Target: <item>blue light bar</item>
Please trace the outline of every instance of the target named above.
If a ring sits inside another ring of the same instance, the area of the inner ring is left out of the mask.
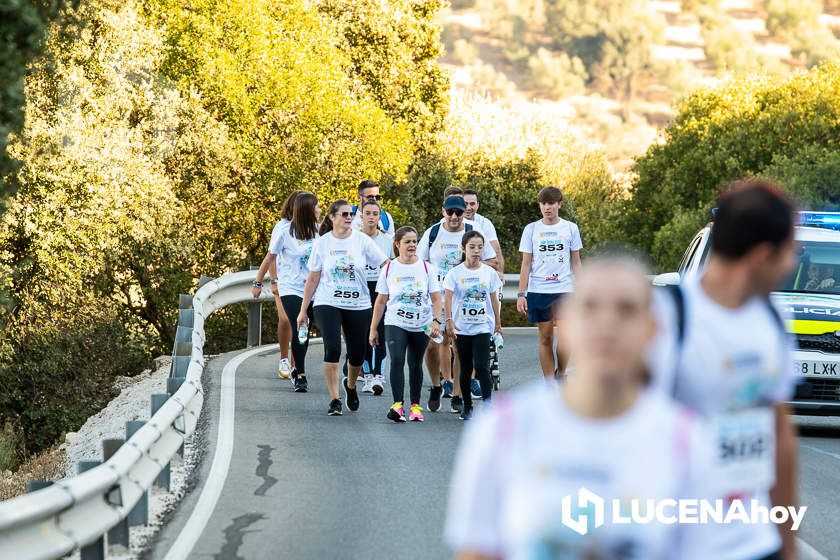
[[[826,212],[804,211],[798,213],[800,218],[800,225],[806,226],[827,228],[832,229],[840,229],[840,212]]]

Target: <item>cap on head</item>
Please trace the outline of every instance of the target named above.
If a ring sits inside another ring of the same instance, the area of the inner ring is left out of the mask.
[[[464,199],[462,196],[453,195],[446,198],[443,205],[444,210],[456,209],[465,210],[466,206]]]

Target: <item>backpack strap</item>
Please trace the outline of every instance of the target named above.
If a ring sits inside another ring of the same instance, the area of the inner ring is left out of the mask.
[[[680,350],[685,337],[686,315],[685,297],[679,284],[664,287],[671,295],[674,305],[676,324],[677,350]]]
[[[385,274],[385,278],[387,279],[389,273],[390,267],[392,261],[390,260],[389,260],[386,265]]]
[[[469,223],[465,223],[465,232],[468,232],[473,230],[474,229],[473,225]]]
[[[786,325],[783,319],[776,308],[771,302],[769,298],[765,298],[764,301],[769,312],[778,328],[785,333],[787,333]]]
[[[429,241],[428,244],[430,250],[438,235],[440,230],[441,224],[442,223],[438,222],[430,229]]]
[[[383,231],[387,232],[390,226],[390,219],[388,213],[383,209],[381,213],[381,217],[380,219],[383,229]]]

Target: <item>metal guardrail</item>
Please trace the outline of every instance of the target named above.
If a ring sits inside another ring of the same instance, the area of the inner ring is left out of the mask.
[[[261,303],[273,299],[268,284],[264,287],[261,297],[255,300],[250,292],[255,270],[227,274],[215,280],[203,277],[194,296],[184,295],[179,296],[179,319],[166,395],[151,395],[152,415],[146,423],[128,422],[126,440],[103,440],[104,462],[86,461],[80,463],[78,475],[55,482],[38,482],[30,486],[32,492],[0,503],[0,557],[21,560],[58,558],[80,548],[82,560],[105,558],[108,549],[119,546],[128,547],[129,527],[147,523],[147,493],[154,485],[168,490],[170,462],[183,446],[184,440],[195,431],[204,398],[201,381],[204,365],[203,345],[205,341],[204,322],[215,311],[233,303],[248,302],[248,346],[260,345]],[[515,300],[519,274],[505,274],[504,300]]]
[[[152,395],[152,404],[159,406],[142,426],[133,426],[126,441],[104,440],[105,462],[86,462],[80,466],[80,474],[48,485],[41,483],[34,486],[43,488],[0,503],[0,558],[17,560],[58,558],[81,548],[82,558],[105,558],[105,534],[109,546],[128,546],[128,524],[139,525],[147,522],[145,503],[147,492],[155,483],[169,489],[169,463],[183,445],[185,438],[194,432],[204,399],[201,382],[204,365],[203,345],[205,341],[204,322],[215,311],[230,304],[254,300],[251,293],[251,283],[255,277],[255,270],[229,274],[215,280],[203,277],[194,296],[180,296],[179,321],[168,388],[170,395]],[[269,301],[273,298],[266,286],[259,301]]]

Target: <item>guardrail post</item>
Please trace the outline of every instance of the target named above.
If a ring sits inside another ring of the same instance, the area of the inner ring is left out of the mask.
[[[146,491],[128,514],[126,520],[127,526],[133,526],[144,525],[148,523],[148,491]],[[129,439],[146,424],[144,421],[128,421],[126,424],[126,439]]]
[[[188,294],[179,294],[179,309],[191,309],[193,306],[192,301],[193,303],[193,296]]]
[[[174,378],[185,379],[188,370],[191,357],[188,353],[187,355],[177,355],[173,357],[170,373],[170,378]]]
[[[127,552],[129,545],[129,527],[126,519],[122,519],[113,527],[107,533],[108,552],[112,554],[124,551],[120,550],[115,550],[112,548],[117,546],[124,547]],[[113,438],[115,439],[106,439],[102,441],[103,449],[103,458],[106,462],[116,453],[123,444],[125,440]],[[120,503],[110,505],[122,505],[120,495]]]
[[[178,326],[188,327],[188,328],[192,329],[194,325],[194,309],[190,308],[191,309],[179,309],[179,313]]]
[[[95,541],[85,546],[80,548],[80,560],[105,560],[105,542],[102,536]],[[78,464],[78,473],[80,474],[101,465],[101,461],[80,461]]]
[[[247,340],[246,345],[248,348],[261,345],[261,320],[262,304],[258,301],[249,301],[247,307]],[[260,267],[255,267],[251,266],[249,270],[256,270]]]
[[[190,356],[192,352],[192,341],[178,341],[177,339],[174,343],[174,357],[183,356]]]
[[[172,377],[167,380],[167,391],[170,396],[176,393],[177,391],[184,382],[184,378],[178,378]]]
[[[153,485],[168,492],[170,490],[171,476],[171,468],[170,463],[167,463],[156,478]],[[170,396],[166,394],[153,394],[151,397],[151,413],[152,417],[161,408]]]
[[[48,487],[54,484],[54,481],[44,480],[32,480],[27,482],[27,493],[34,492]]]

